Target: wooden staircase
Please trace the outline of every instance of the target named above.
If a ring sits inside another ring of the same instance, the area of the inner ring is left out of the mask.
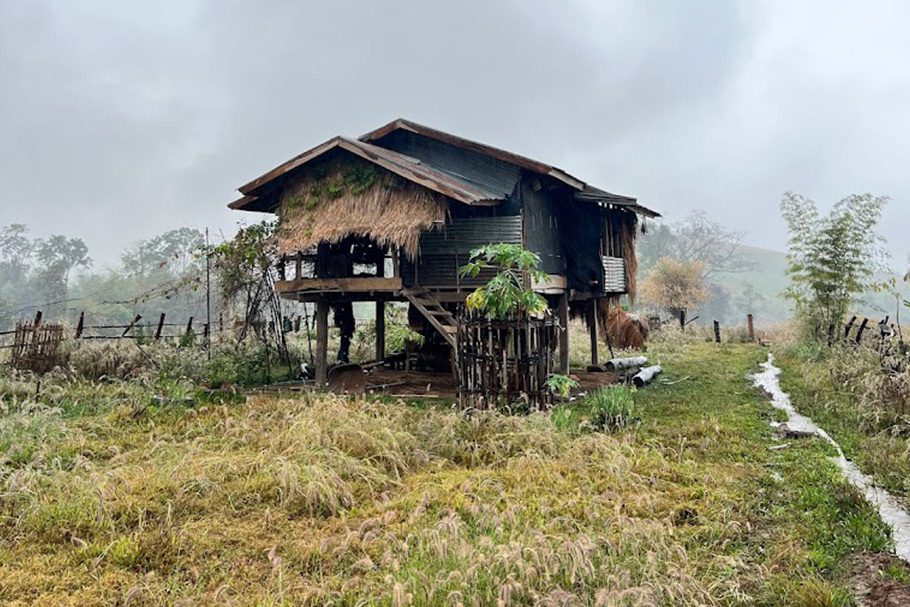
[[[456,344],[457,322],[452,314],[446,310],[431,291],[421,288],[403,289],[402,293],[421,313],[442,336],[451,347],[455,348]]]

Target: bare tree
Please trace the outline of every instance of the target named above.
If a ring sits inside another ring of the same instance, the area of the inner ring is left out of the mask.
[[[696,211],[675,228],[674,257],[684,261],[701,261],[704,267],[702,277],[706,278],[715,273],[735,273],[748,271],[754,269],[754,264],[743,257],[741,249],[744,234],[726,228],[720,224],[709,219],[705,211]]]

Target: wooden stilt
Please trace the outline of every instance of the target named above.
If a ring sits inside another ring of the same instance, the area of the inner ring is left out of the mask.
[[[559,336],[559,372],[565,374],[569,374],[569,345],[568,322],[568,293],[564,292],[558,296],[558,317],[560,325]]]
[[[598,341],[597,312],[597,299],[592,299],[588,312],[588,325],[590,333],[591,355],[591,365],[599,365]]]
[[[385,302],[380,300],[376,302],[375,318],[376,348],[375,357],[378,362],[384,359],[386,355],[385,348]]]
[[[327,376],[328,319],[329,305],[323,300],[319,300],[316,304],[316,351],[315,355],[316,361],[316,382],[317,386],[322,387],[326,384]]]

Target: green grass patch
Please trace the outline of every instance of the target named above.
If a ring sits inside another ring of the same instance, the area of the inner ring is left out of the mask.
[[[150,395],[127,385],[92,386],[104,406],[91,406],[83,395],[59,396],[87,404],[82,407],[6,411],[0,421],[15,439],[0,443],[0,603],[14,605],[128,604],[279,605],[367,604],[385,605],[522,604],[619,605],[851,605],[846,562],[857,552],[885,550],[889,536],[874,513],[838,476],[823,442],[810,438],[778,451],[768,423],[777,415],[745,377],[767,353],[753,346],[676,343],[650,354],[664,366],[669,385],[659,381],[640,391],[614,387],[573,405],[516,417],[489,411],[466,417],[444,404],[302,393],[291,396],[258,396],[241,403],[200,400],[192,405],[154,404]],[[583,431],[582,422],[602,414],[604,431]]]

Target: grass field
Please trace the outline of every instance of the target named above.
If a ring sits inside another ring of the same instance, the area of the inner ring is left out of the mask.
[[[784,350],[779,358],[783,372],[782,383],[784,389],[790,391],[796,406],[804,413],[812,417],[840,443],[848,458],[856,462],[863,472],[875,478],[876,483],[894,494],[905,498],[910,497],[910,427],[908,423],[906,403],[910,388],[906,376],[895,376],[890,383],[893,391],[875,389],[869,380],[882,373],[864,373],[868,369],[878,369],[878,360],[874,352],[851,350],[833,350],[826,359],[803,355],[796,349]],[[867,390],[881,406],[874,409],[865,406],[863,393]],[[882,409],[889,409],[886,415],[882,415]]]
[[[48,389],[42,403],[31,402],[27,387],[7,383],[0,420],[0,603],[7,605],[602,605],[850,605],[857,554],[887,550],[888,532],[872,511],[836,474],[826,446],[812,438],[777,451],[768,423],[775,414],[745,377],[766,354],[755,346],[669,343],[651,347],[666,369],[666,381],[633,394],[642,421],[616,434],[590,432],[553,420],[584,417],[583,405],[569,415],[481,416],[467,418],[441,405],[423,407],[325,395],[303,395],[298,398],[255,397],[242,402],[162,403],[137,387],[99,385]],[[907,574],[893,563],[880,574],[900,583]]]

